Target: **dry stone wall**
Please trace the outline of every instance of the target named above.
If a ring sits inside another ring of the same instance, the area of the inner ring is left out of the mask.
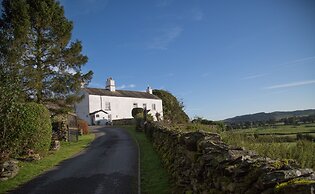
[[[254,194],[261,193],[265,194],[278,193],[294,194],[299,193],[315,194],[315,172],[311,169],[302,169],[292,160],[273,160],[269,158],[259,156],[255,152],[249,151],[239,147],[230,146],[222,142],[221,138],[218,134],[200,131],[190,132],[183,132],[169,129],[156,123],[150,123],[146,125],[145,134],[150,138],[154,147],[160,156],[164,165],[167,169],[174,181],[176,186],[173,193],[239,193]]]

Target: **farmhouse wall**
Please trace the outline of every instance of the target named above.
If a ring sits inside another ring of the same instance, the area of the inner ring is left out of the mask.
[[[273,160],[269,158],[262,157],[251,151],[238,147],[230,146],[222,142],[221,138],[218,134],[201,131],[191,132],[186,132],[171,130],[164,126],[151,123],[146,125],[145,133],[152,142],[155,149],[161,158],[162,162],[168,171],[176,185],[175,193],[240,193],[253,194],[262,193],[266,194],[273,193],[283,193],[287,194],[304,193],[315,193],[315,173],[310,169],[302,169],[292,160]]]

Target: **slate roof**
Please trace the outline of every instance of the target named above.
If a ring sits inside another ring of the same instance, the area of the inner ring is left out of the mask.
[[[107,96],[122,97],[140,98],[149,99],[161,99],[156,96],[152,94],[150,94],[146,92],[135,91],[121,90],[116,90],[115,92],[107,90],[108,89],[92,88],[84,88],[85,91],[90,94],[93,95]]]

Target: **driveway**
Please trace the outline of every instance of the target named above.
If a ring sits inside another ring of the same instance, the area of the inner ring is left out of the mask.
[[[113,193],[121,193],[125,194],[130,193],[138,193],[138,149],[136,144],[125,130],[116,128],[98,127],[100,128],[93,128],[96,135],[96,139],[91,144],[88,148],[72,158],[64,161],[53,169],[23,185],[19,188],[11,192],[15,194],[19,193],[28,194],[57,194],[61,193],[70,194],[99,194],[104,193],[108,194]]]

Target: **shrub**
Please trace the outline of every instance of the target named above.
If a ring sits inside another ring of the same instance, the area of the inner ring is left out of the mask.
[[[139,113],[135,115],[134,118],[136,122],[136,130],[138,131],[142,131],[144,122],[144,117],[143,113]]]
[[[47,153],[51,144],[52,128],[50,117],[50,114],[47,108],[40,104],[35,103],[31,102],[33,103],[20,104],[18,109],[17,116],[15,124],[15,131],[11,134],[11,138],[18,149],[16,151],[17,154],[22,154],[28,151],[28,150],[32,150],[36,153],[38,153],[42,155]]]
[[[135,119],[136,115],[138,115],[139,113],[143,114],[144,110],[143,108],[133,108],[132,111],[132,115]]]
[[[87,122],[83,120],[79,119],[78,121],[79,129],[82,130],[82,134],[87,135],[85,134],[89,134],[89,128]]]

